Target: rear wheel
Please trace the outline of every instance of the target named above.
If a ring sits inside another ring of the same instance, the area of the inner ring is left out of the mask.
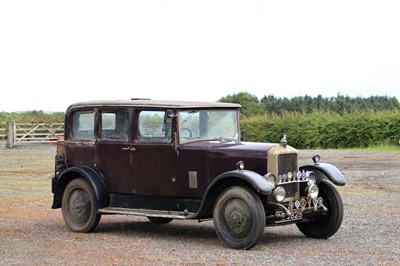
[[[319,196],[323,198],[323,204],[327,207],[328,211],[325,215],[316,218],[307,222],[297,223],[297,226],[302,233],[307,237],[320,238],[328,238],[336,233],[340,227],[343,219],[343,215],[344,211],[342,200],[338,192],[331,182],[322,180],[318,185],[320,191]]]
[[[62,211],[63,217],[67,226],[73,231],[78,232],[89,232],[94,230],[97,226],[100,220],[101,216],[97,213],[96,201],[94,193],[92,187],[82,178],[77,178],[70,181],[65,190],[63,194],[62,203]]]
[[[260,199],[255,192],[248,188],[235,186],[237,187],[231,187],[222,192],[215,204],[213,214],[214,227],[218,236],[227,246],[238,249],[249,249],[257,244],[263,235],[264,233],[266,223],[265,218],[265,211]]]

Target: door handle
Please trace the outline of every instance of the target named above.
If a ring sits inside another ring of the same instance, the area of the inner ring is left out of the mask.
[[[122,150],[125,151],[135,151],[137,150],[133,147],[123,147]]]

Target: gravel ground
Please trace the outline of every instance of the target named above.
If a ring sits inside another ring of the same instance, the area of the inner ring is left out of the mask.
[[[63,221],[61,210],[51,210],[52,195],[50,191],[50,180],[53,170],[55,146],[49,145],[35,145],[31,146],[16,146],[13,150],[0,149],[0,265],[48,265],[52,264],[73,265],[131,265],[135,264],[150,265],[292,265],[400,265],[400,210],[398,202],[398,196],[400,192],[400,153],[363,153],[328,151],[301,151],[300,162],[311,162],[311,156],[319,152],[323,161],[334,164],[346,175],[347,185],[338,189],[344,201],[345,214],[342,226],[336,234],[327,240],[305,238],[294,225],[266,228],[264,238],[251,250],[235,250],[225,247],[216,235],[211,221],[199,223],[195,221],[175,221],[165,225],[150,224],[146,218],[127,216],[104,216],[94,233],[86,234],[74,233],[68,230]]]

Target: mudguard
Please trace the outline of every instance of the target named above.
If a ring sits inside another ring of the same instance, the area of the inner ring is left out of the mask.
[[[330,180],[333,184],[340,186],[344,186],[345,184],[345,178],[341,171],[340,170],[334,166],[330,164],[324,163],[317,163],[319,164],[308,165],[304,165],[300,167],[300,171],[307,171],[307,170],[316,172],[317,178],[318,178],[317,182],[318,184],[321,180],[326,179]]]
[[[249,170],[235,170],[233,171],[225,172],[214,179],[209,185],[204,195],[203,201],[200,207],[198,212],[189,218],[194,218],[199,219],[204,218],[208,218],[212,217],[212,212],[214,204],[217,198],[224,189],[228,187],[238,185],[251,186],[259,193],[263,195],[268,195],[272,193],[272,188],[270,184],[264,177],[257,173]]]
[[[229,178],[237,178],[241,180],[245,181],[252,185],[257,192],[264,195],[268,195],[272,193],[272,188],[270,184],[264,177],[257,173],[253,171],[247,170],[236,170],[232,171],[226,172],[220,175],[212,181],[208,187],[205,196],[211,190],[214,185],[224,179]]]
[[[85,179],[89,183],[93,189],[95,196],[96,200],[97,208],[103,208],[109,206],[109,194],[106,186],[100,176],[92,169],[88,167],[84,166],[85,167],[73,167],[69,168],[62,172],[55,184],[53,202],[52,209],[61,208],[62,196],[65,188],[70,181],[75,178],[81,177]]]

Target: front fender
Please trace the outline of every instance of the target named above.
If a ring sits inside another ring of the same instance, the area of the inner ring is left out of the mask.
[[[62,197],[65,188],[69,182],[73,179],[82,177],[90,184],[93,189],[95,195],[97,207],[100,208],[107,207],[109,204],[109,194],[105,184],[99,175],[92,169],[88,167],[71,167],[64,171],[63,171],[54,185],[54,194],[52,207],[53,209],[61,207]]]
[[[233,171],[225,172],[214,179],[209,185],[204,195],[203,201],[201,206],[198,212],[191,217],[197,219],[208,218],[212,217],[212,213],[214,205],[220,193],[228,187],[239,185],[240,186],[246,186],[251,187],[260,194],[264,195],[268,195],[272,193],[272,188],[270,184],[264,177],[257,173],[252,171],[246,170],[235,170]]]
[[[236,178],[240,180],[242,180],[249,183],[257,192],[264,195],[268,195],[272,193],[272,188],[270,184],[264,177],[257,173],[249,170],[235,170],[233,171],[225,172],[214,179],[210,184],[207,189],[206,194],[218,183],[225,179],[230,178],[228,179]]]
[[[325,163],[317,163],[319,164],[308,165],[304,165],[300,167],[300,171],[305,171],[309,170],[310,171],[314,171],[316,174],[318,179],[317,182],[319,183],[321,180],[326,179],[330,180],[330,181],[336,185],[340,186],[344,186],[345,184],[345,178],[341,171],[333,165]]]

